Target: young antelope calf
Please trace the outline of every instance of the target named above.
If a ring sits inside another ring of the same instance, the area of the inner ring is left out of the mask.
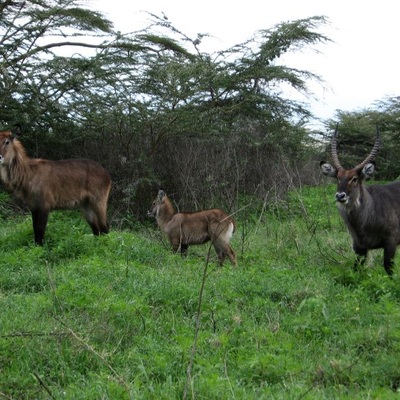
[[[177,213],[170,200],[164,191],[160,190],[147,214],[156,218],[157,223],[160,228],[166,235],[175,252],[179,251],[182,255],[186,255],[189,245],[196,245],[205,243],[211,241],[217,253],[220,265],[222,265],[227,255],[233,266],[236,266],[236,255],[229,243],[236,228],[234,220],[220,209],[211,209],[195,212],[189,212]]]

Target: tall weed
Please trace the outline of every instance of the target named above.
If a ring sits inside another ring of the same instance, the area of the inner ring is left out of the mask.
[[[353,258],[350,238],[339,218],[334,204],[328,200],[327,187],[302,189],[290,194],[286,204],[275,206],[249,220],[237,213],[238,229],[232,244],[238,253],[239,265],[218,267],[208,245],[191,247],[186,258],[173,254],[160,238],[158,231],[147,227],[133,231],[113,230],[105,237],[94,237],[77,213],[53,213],[49,222],[46,245],[42,248],[34,246],[30,217],[7,218],[2,223],[0,242],[2,253],[0,288],[0,399],[99,399],[160,399],[185,398],[230,399],[392,398],[399,393],[400,311],[400,269],[396,266],[393,280],[388,279],[381,265],[380,250],[371,253],[367,265],[359,271],[352,270]]]

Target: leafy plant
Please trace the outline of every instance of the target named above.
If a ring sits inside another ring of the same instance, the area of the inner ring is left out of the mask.
[[[398,310],[399,295],[397,267],[392,281],[379,266],[374,253],[366,266],[358,272],[352,271],[352,253],[346,232],[324,226],[312,231],[308,222],[323,212],[317,207],[326,188],[304,188],[302,198],[295,192],[290,208],[267,210],[262,224],[256,216],[246,229],[246,242],[239,254],[239,267],[218,267],[213,258],[205,271],[208,245],[194,247],[184,259],[164,247],[148,227],[132,231],[112,230],[108,236],[97,238],[92,236],[77,214],[72,213],[53,213],[49,227],[50,241],[42,248],[33,245],[30,217],[3,220],[0,245],[3,250],[0,285],[0,359],[2,371],[0,375],[0,395],[6,398],[158,398],[163,399],[182,398],[188,377],[187,370],[193,354],[187,397],[228,398],[364,398],[370,395],[389,399],[399,391],[400,314]],[[339,218],[335,209],[331,216],[331,226],[337,226]],[[232,246],[238,248],[243,238],[236,234]],[[199,308],[199,293],[204,279],[203,295]],[[304,217],[304,205],[309,215]]]

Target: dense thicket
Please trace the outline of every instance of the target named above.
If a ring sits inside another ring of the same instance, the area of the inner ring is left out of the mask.
[[[124,35],[114,32],[112,23],[97,12],[83,8],[74,0],[49,0],[16,2],[5,0],[0,5],[0,128],[5,129],[17,123],[23,126],[24,135],[21,139],[31,156],[52,158],[89,157],[98,160],[111,172],[114,184],[111,200],[117,213],[128,210],[137,217],[143,216],[147,206],[157,187],[161,186],[171,193],[182,207],[200,208],[218,204],[230,210],[241,207],[240,200],[247,195],[255,195],[263,201],[278,197],[293,185],[315,182],[319,173],[316,163],[319,154],[305,126],[311,115],[306,105],[283,96],[282,85],[288,85],[298,91],[307,92],[307,81],[319,78],[307,71],[301,71],[280,63],[283,54],[329,41],[317,29],[327,21],[322,15],[284,23],[258,32],[246,42],[212,54],[202,51],[203,33],[191,39],[171,24],[167,18],[150,15],[151,22],[145,30]]]
[[[381,144],[379,152],[376,158],[377,170],[375,177],[380,180],[392,180],[400,178],[400,160],[398,156],[400,149],[400,97],[387,97],[387,98],[377,101],[371,108],[352,112],[348,111],[338,111],[336,121],[329,121],[329,125],[333,131],[336,122],[339,124],[339,151],[340,159],[344,167],[352,167],[356,165],[368,155],[373,146],[377,128],[380,132]]]

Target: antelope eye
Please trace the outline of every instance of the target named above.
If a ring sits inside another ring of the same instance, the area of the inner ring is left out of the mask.
[[[10,141],[9,139],[6,139],[4,144],[7,145],[11,142]]]

